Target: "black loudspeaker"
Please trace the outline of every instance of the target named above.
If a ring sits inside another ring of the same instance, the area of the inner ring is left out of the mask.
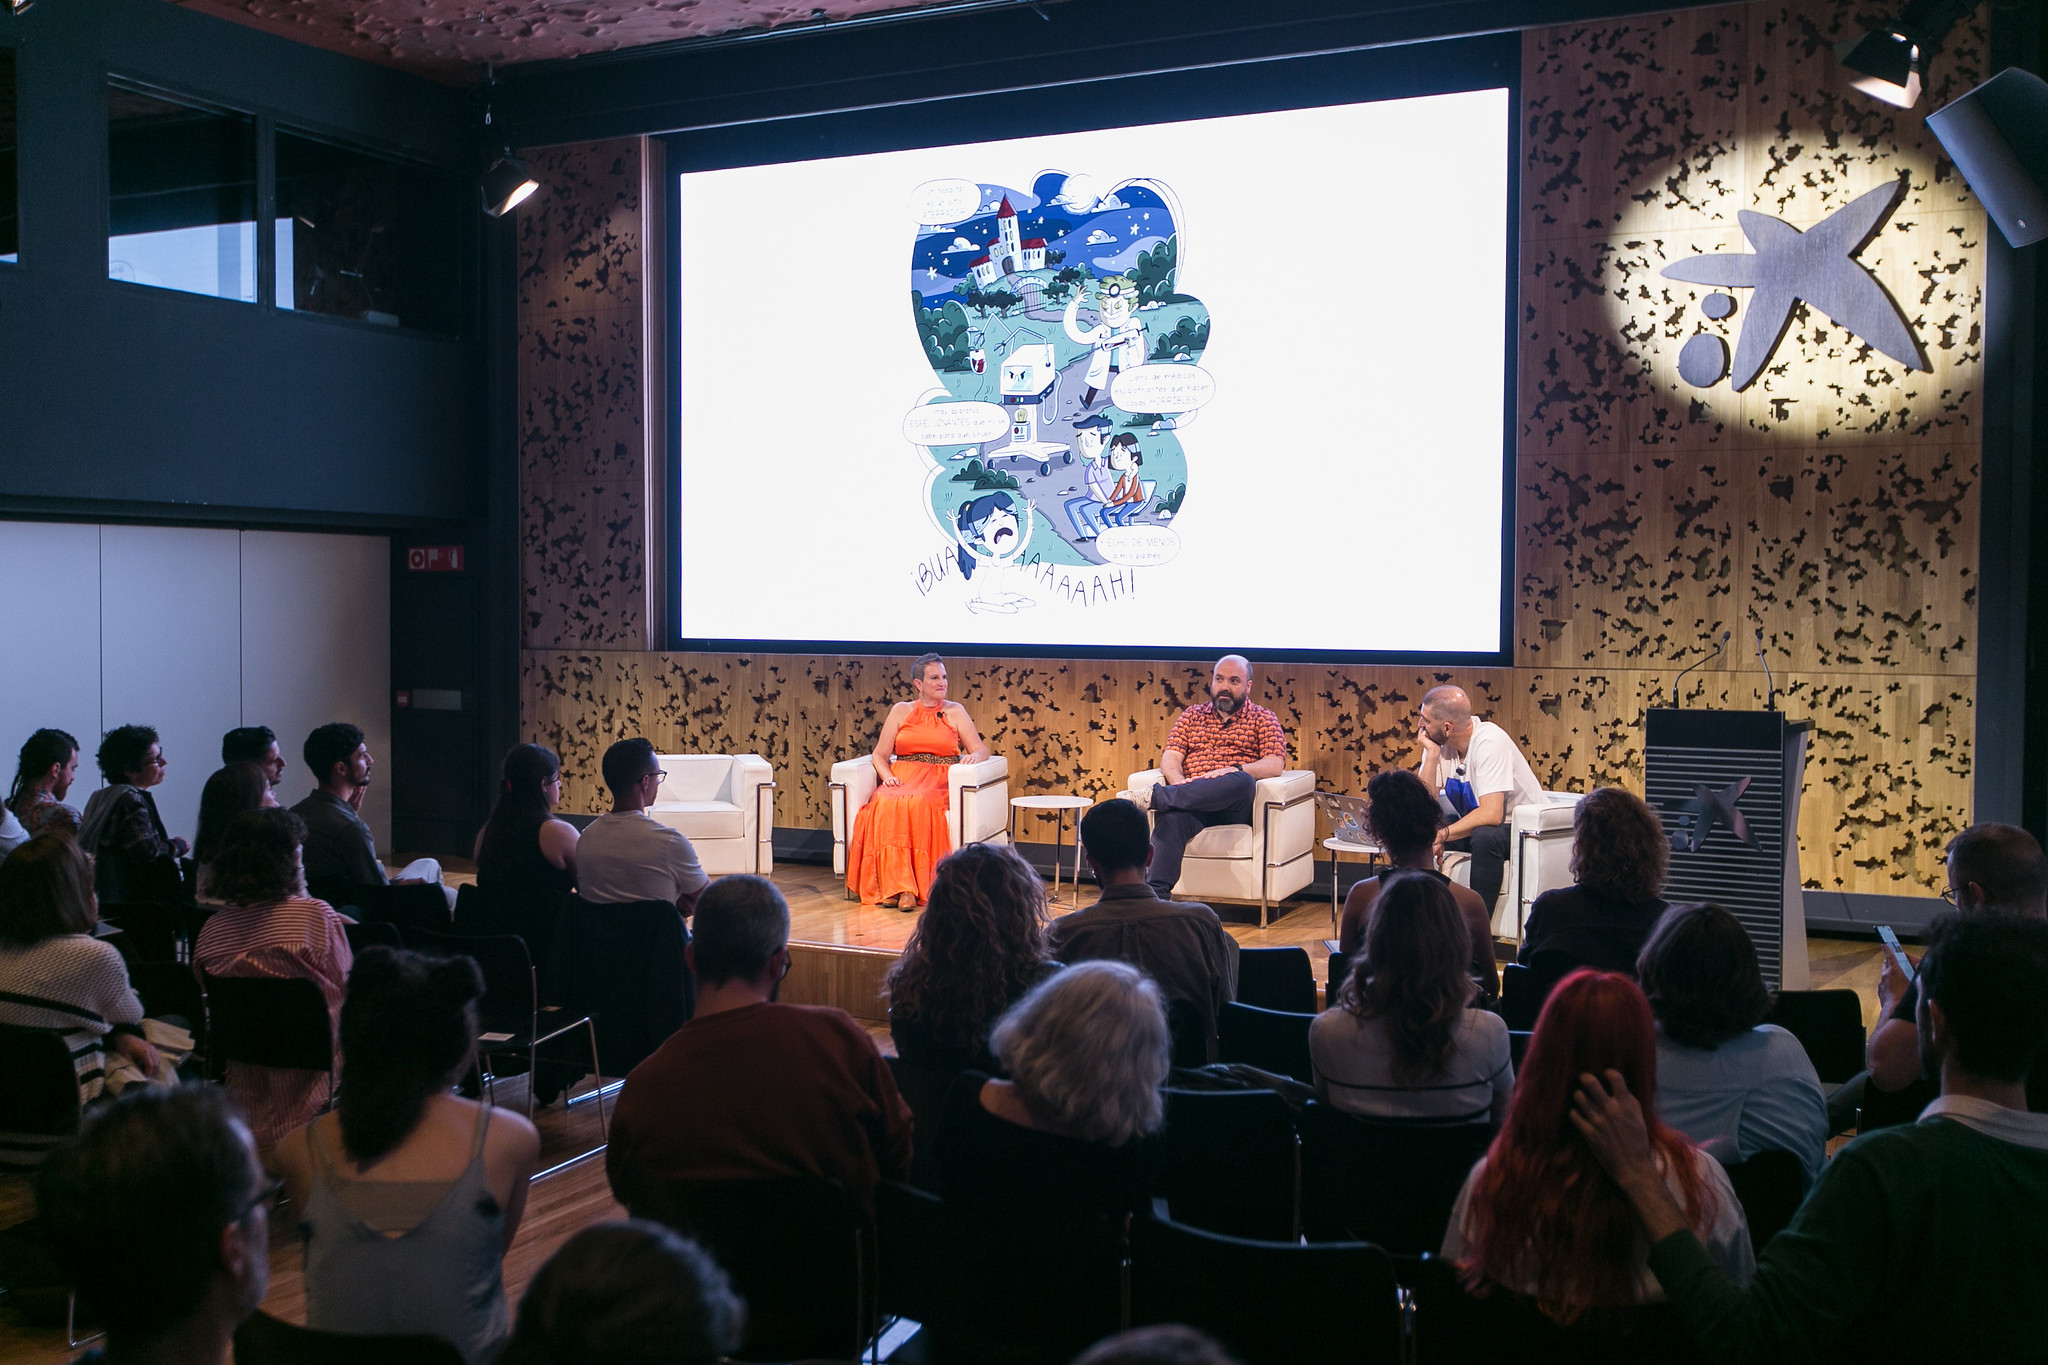
[[[2048,82],[2021,68],[2008,68],[1927,118],[1927,123],[2012,247],[2021,248],[2048,237]]]

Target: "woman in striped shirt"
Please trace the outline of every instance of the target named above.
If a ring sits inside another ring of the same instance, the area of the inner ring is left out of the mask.
[[[60,1032],[73,1056],[81,1105],[97,1099],[106,1088],[108,1047],[129,1059],[144,1075],[157,1072],[161,1058],[141,1034],[142,1008],[117,949],[92,934],[97,921],[91,864],[68,833],[57,829],[28,840],[0,865],[0,1023]],[[0,1164],[32,1164],[44,1142],[0,1133]]]
[[[269,808],[243,812],[231,821],[211,867],[210,898],[221,904],[204,923],[195,946],[194,963],[211,977],[258,977],[311,980],[319,987],[328,1007],[331,1028],[337,1026],[352,960],[341,917],[327,904],[305,894],[302,857],[305,824],[289,810]],[[228,1063],[225,1082],[242,1103],[251,1130],[263,1151],[326,1109],[330,1092],[329,1072]]]

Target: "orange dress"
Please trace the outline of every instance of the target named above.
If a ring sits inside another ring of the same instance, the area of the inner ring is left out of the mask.
[[[937,863],[951,850],[948,820],[950,764],[907,760],[908,755],[934,755],[956,760],[960,752],[959,735],[938,710],[915,703],[897,732],[891,769],[900,786],[880,786],[857,814],[849,846],[848,888],[867,904],[908,892],[921,901],[927,899]]]

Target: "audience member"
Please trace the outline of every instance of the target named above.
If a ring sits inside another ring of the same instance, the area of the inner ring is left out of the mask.
[[[1576,884],[1543,892],[1531,906],[1517,960],[1532,969],[1547,987],[1578,967],[1633,976],[1642,947],[1667,905],[1660,897],[1671,845],[1656,813],[1641,798],[1621,788],[1608,787],[1589,792],[1576,806],[1570,868]]]
[[[637,1216],[663,1210],[666,1185],[683,1180],[820,1177],[836,1180],[866,1205],[877,1181],[906,1175],[911,1157],[911,1117],[875,1044],[860,1025],[838,1008],[774,1003],[789,962],[787,905],[772,883],[753,875],[723,877],[705,892],[698,907],[696,933],[686,952],[697,982],[696,1015],[626,1077],[611,1123],[607,1170],[615,1197]]]
[[[117,948],[92,933],[97,922],[89,861],[68,834],[54,829],[26,843],[0,865],[0,1024],[60,1031],[76,1069],[80,1103],[91,1103],[108,1087],[107,1047],[131,1062],[135,1073],[174,1081],[142,1031],[143,1010]],[[32,1164],[44,1144],[23,1136],[0,1134],[0,1164]]]
[[[1050,960],[1047,944],[1048,913],[1043,879],[1020,854],[1006,845],[970,844],[940,861],[930,887],[930,901],[886,979],[892,1037],[901,1060],[939,1076],[971,1068],[991,1073],[998,1069],[988,1042],[989,1030],[1005,1011],[1058,965]]]
[[[1920,977],[1918,1032],[1941,1093],[1918,1121],[1859,1136],[1834,1156],[1788,1228],[1768,1244],[1747,1290],[1703,1251],[1660,1174],[1632,1080],[1590,1068],[1573,1118],[1640,1223],[1629,1231],[1650,1244],[1649,1264],[1688,1332],[1710,1359],[1746,1362],[1849,1358],[1879,1344],[1900,1359],[1991,1361],[2041,1358],[2040,1279],[2048,1260],[2048,1116],[2026,1112],[2026,1078],[2048,1040],[2048,922],[2008,910],[1990,909],[1938,920]]]
[[[1248,700],[1254,669],[1243,656],[1227,654],[1212,667],[1211,701],[1185,709],[1171,728],[1160,762],[1161,781],[1151,788],[1132,793],[1143,808],[1152,811],[1152,857],[1144,873],[1156,901],[1169,904],[1188,843],[1205,828],[1221,824],[1250,824],[1257,781],[1284,773],[1288,746],[1286,731],[1273,711]]]
[[[218,1087],[136,1088],[85,1120],[78,1141],[54,1154],[35,1178],[35,1201],[41,1227],[59,1267],[89,1315],[104,1326],[108,1365],[226,1365],[236,1328],[257,1310],[269,1286],[270,1218],[282,1183],[267,1178],[247,1131]]]
[[[686,919],[691,916],[698,899],[710,883],[687,836],[645,814],[659,791],[663,773],[650,741],[638,737],[619,741],[608,748],[602,760],[602,775],[613,797],[613,810],[587,825],[575,848],[578,898],[590,904],[618,904],[656,900],[673,902]]]
[[[210,900],[208,884],[212,862],[218,854],[228,826],[235,816],[250,810],[275,807],[277,803],[262,769],[253,762],[242,761],[227,765],[209,776],[202,790],[193,849],[195,898],[204,903]]]
[[[1654,1117],[1656,1052],[1652,1011],[1636,983],[1619,974],[1584,971],[1571,974],[1553,991],[1538,1019],[1505,1125],[1466,1181],[1452,1213],[1442,1255],[1461,1264],[1469,1287],[1496,1286],[1533,1298],[1541,1312],[1561,1323],[1574,1324],[1590,1312],[1662,1299],[1635,1216],[1622,1192],[1604,1177],[1593,1148],[1569,1120],[1582,1075],[1618,1072],[1642,1101],[1658,1180],[1669,1188],[1684,1225],[1696,1232],[1714,1262],[1738,1283],[1747,1283],[1754,1266],[1744,1213],[1719,1163]]]
[[[1515,1085],[1508,1031],[1500,1016],[1471,1006],[1476,991],[1468,974],[1470,935],[1448,886],[1422,872],[1395,872],[1382,878],[1360,954],[1355,955],[1334,1007],[1316,1016],[1309,1032],[1316,1091],[1336,1108],[1369,1118],[1501,1124]]]
[[[1072,1365],[1238,1365],[1219,1343],[1200,1331],[1177,1323],[1131,1329],[1100,1341],[1073,1360]]]
[[[8,808],[20,821],[30,838],[41,833],[52,824],[76,834],[82,818],[78,811],[64,802],[77,774],[79,742],[64,730],[46,728],[36,730],[20,749],[17,771],[8,799]]]
[[[178,862],[190,849],[185,840],[169,836],[148,789],[162,782],[167,765],[156,730],[144,725],[124,725],[106,733],[96,757],[106,785],[93,793],[85,808],[78,837],[83,850],[94,856],[99,899],[108,903],[151,902],[174,905],[187,899]]]
[[[1543,802],[1541,784],[1512,736],[1497,724],[1476,718],[1468,694],[1454,685],[1441,685],[1423,694],[1418,720],[1418,732],[1423,752],[1417,775],[1427,788],[1437,793],[1450,822],[1435,835],[1436,852],[1458,851],[1470,854],[1470,886],[1491,915],[1502,885],[1510,848],[1510,823],[1516,807]]]
[[[1826,1099],[1812,1062],[1798,1039],[1783,1029],[1763,1022],[1772,1005],[1749,934],[1728,910],[1710,902],[1672,907],[1660,920],[1638,959],[1638,978],[1657,1021],[1657,1089],[1662,1120],[1731,1165],[1767,1150],[1787,1150],[1799,1157],[1809,1185],[1819,1173],[1829,1132]]]
[[[1068,964],[1094,959],[1116,959],[1143,969],[1170,1007],[1187,1021],[1185,1028],[1203,1039],[1199,1062],[1215,1061],[1221,1007],[1236,996],[1239,947],[1210,906],[1160,899],[1156,879],[1148,882],[1148,866],[1156,860],[1157,842],[1148,832],[1144,813],[1129,800],[1115,799],[1097,804],[1084,815],[1078,827],[1082,846],[1102,890],[1097,904],[1054,921],[1051,931],[1053,956]]]
[[[0,806],[0,861],[4,859],[19,847],[27,842],[30,836],[19,820],[10,809]]]
[[[476,838],[474,850],[479,888],[488,891],[563,895],[575,886],[578,833],[574,825],[551,814],[561,801],[561,771],[558,756],[544,745],[525,743],[514,746],[503,759],[499,796],[487,822]]]
[[[302,1232],[307,1326],[335,1332],[432,1335],[458,1346],[469,1365],[488,1365],[510,1331],[500,1263],[519,1227],[539,1153],[538,1133],[525,1117],[449,1093],[469,1070],[476,1048],[476,1005],[484,984],[474,960],[433,958],[374,945],[354,961],[340,1023],[343,1066],[337,1112],[316,1119],[278,1143],[274,1164],[284,1177]]]
[[[497,1365],[713,1365],[740,1343],[746,1310],[717,1263],[694,1243],[651,1221],[622,1221],[592,1225],[570,1237],[537,1273],[522,1299],[512,1337]]]
[[[1369,831],[1390,863],[1389,872],[1356,881],[1346,896],[1339,931],[1339,951],[1355,955],[1366,939],[1366,924],[1377,896],[1390,873],[1413,872],[1435,879],[1447,887],[1467,929],[1470,945],[1467,973],[1478,983],[1483,998],[1499,995],[1499,977],[1491,925],[1491,907],[1469,888],[1455,883],[1437,868],[1434,842],[1443,814],[1435,796],[1416,774],[1404,769],[1383,769],[1367,785]]]
[[[2048,918],[2048,857],[2032,834],[2018,826],[1989,822],[1968,826],[1951,840],[1945,855],[1946,898],[1965,914],[1986,908],[2004,908],[2037,919]],[[1919,993],[1889,949],[1884,949],[1878,992],[1880,1023],[1868,1039],[1866,1050],[1870,1086],[1882,1092],[1900,1092],[1923,1080],[1923,1051],[1919,1045],[1916,1024]],[[2048,1054],[2028,1072],[2026,1108],[2036,1113],[2048,1113]],[[1923,1092],[1913,1100],[1915,1107],[1932,1093]],[[1924,1075],[1925,1084],[1931,1088],[1937,1077]]]
[[[303,756],[316,784],[314,791],[291,809],[305,824],[305,875],[308,882],[336,895],[356,888],[388,885],[442,885],[442,872],[437,859],[416,859],[392,878],[378,857],[374,835],[359,813],[370,784],[374,761],[359,726],[337,721],[312,730],[303,747]],[[443,886],[452,907],[454,892]]]
[[[342,920],[329,905],[305,894],[302,861],[305,826],[295,813],[280,809],[258,809],[233,818],[212,867],[210,890],[220,905],[201,927],[193,953],[194,964],[212,977],[258,977],[311,980],[319,987],[332,1016],[339,1017],[352,960]],[[257,1141],[267,1151],[283,1136],[307,1123],[326,1106],[330,1091],[329,1072],[265,1067],[229,1061],[225,1081],[240,1100]]]
[[[269,788],[276,789],[288,762],[283,757],[274,731],[268,726],[257,725],[241,727],[226,732],[222,740],[221,761],[224,767],[246,762],[255,764],[261,771]]]

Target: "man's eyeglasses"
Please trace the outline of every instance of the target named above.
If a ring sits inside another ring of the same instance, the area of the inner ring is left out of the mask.
[[[273,1176],[267,1180],[255,1196],[246,1203],[234,1216],[233,1221],[238,1223],[244,1220],[259,1206],[264,1207],[267,1213],[274,1213],[278,1201],[285,1191],[285,1180],[281,1177]]]
[[[1950,905],[1958,905],[1957,894],[1952,885],[1945,885],[1941,893],[1941,898]]]

